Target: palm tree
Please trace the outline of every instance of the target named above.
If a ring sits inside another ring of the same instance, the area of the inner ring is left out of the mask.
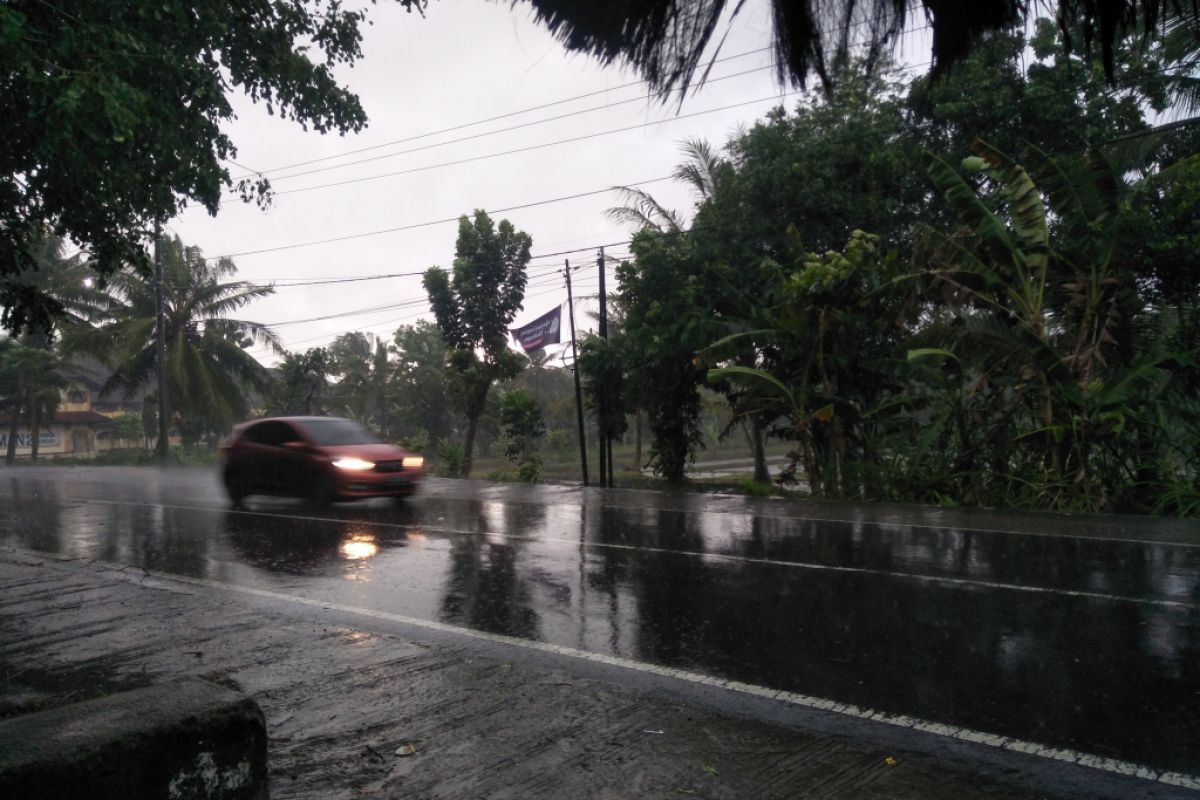
[[[967,56],[981,37],[992,32],[1016,28],[1042,9],[1044,4],[995,0],[948,5],[942,0],[876,0],[867,4],[853,0],[770,0],[770,15],[773,22],[773,54],[780,80],[805,84],[814,74],[827,94],[836,80],[837,67],[848,59],[851,47],[862,47],[869,66],[876,66],[901,36],[911,18],[926,19],[931,29],[933,71],[939,74]],[[703,67],[706,52],[714,59],[734,19],[746,4],[740,0],[644,0],[604,5],[573,0],[530,0],[536,16],[567,48],[592,54],[603,62],[624,61],[642,73],[652,90],[665,95],[677,89],[682,94],[700,73],[701,84],[713,62]],[[1099,48],[1107,76],[1113,78],[1118,41],[1145,20],[1152,24],[1180,7],[1195,12],[1196,4],[1171,0],[1122,0],[1118,2],[1060,2],[1056,3],[1059,22],[1064,30],[1080,30],[1082,41]],[[727,29],[714,43],[714,35],[723,22]]]
[[[383,339],[374,335],[355,331],[340,335],[329,347],[333,373],[340,377],[334,394],[348,410],[349,414],[362,422],[372,424],[378,429],[378,433],[386,439],[390,436],[389,395],[394,385],[396,366],[390,359],[389,347]]]
[[[685,159],[677,165],[671,177],[690,188],[697,208],[713,197],[722,171],[730,167],[730,162],[719,154],[706,139],[698,138],[687,138],[680,144]],[[633,187],[615,187],[622,204],[605,211],[609,218],[639,230],[651,229],[663,233],[680,233],[683,229],[683,219],[674,211],[666,208],[647,192]],[[766,462],[763,423],[758,415],[749,411],[740,397],[730,398],[735,417],[742,418],[751,450],[755,480],[765,483],[771,480]],[[642,414],[639,408],[636,418],[636,469],[641,469],[641,448]],[[752,366],[755,361],[754,354],[748,351],[735,360],[744,366]]]
[[[11,340],[5,340],[0,356],[0,392],[5,397],[4,406],[9,416],[8,435],[5,463],[10,465],[15,462],[19,425],[23,422],[31,424],[33,437],[31,456],[36,460],[38,452],[38,439],[41,423],[51,420],[57,408],[61,390],[67,385],[59,372],[61,362],[58,356],[48,349]]]
[[[282,346],[276,334],[264,324],[226,316],[273,292],[273,287],[226,279],[236,273],[236,266],[230,258],[205,259],[198,247],[184,245],[177,236],[163,242],[163,294],[166,359],[165,368],[168,402],[174,422],[188,443],[207,435],[218,435],[249,412],[246,389],[263,390],[269,383],[269,373],[246,351],[251,344],[265,344],[282,353]],[[68,347],[98,357],[115,370],[100,392],[119,391],[127,397],[154,382],[158,367],[155,336],[156,308],[154,285],[129,268],[112,275],[107,288],[108,307],[91,328],[68,336]]]
[[[683,219],[677,212],[662,205],[649,192],[630,186],[614,186],[621,204],[607,209],[604,214],[614,221],[628,226],[635,231],[649,229],[661,232],[681,232],[684,226]],[[671,175],[674,179],[690,186],[697,204],[711,197],[714,191],[718,172],[727,162],[718,155],[706,140],[698,138],[687,138],[680,145],[685,157]]]

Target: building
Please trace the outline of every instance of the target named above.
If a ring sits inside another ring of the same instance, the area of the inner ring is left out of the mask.
[[[146,447],[146,438],[122,439],[115,435],[114,419],[124,413],[141,414],[145,391],[140,391],[130,398],[114,398],[101,395],[100,391],[109,373],[99,362],[87,361],[68,367],[63,374],[69,384],[62,394],[58,411],[51,420],[42,423],[39,433],[39,457],[92,458],[99,452],[112,449],[140,449]],[[30,458],[32,453],[32,430],[28,424],[20,423],[17,428],[17,458]],[[11,417],[6,417],[0,433],[0,453],[6,453],[11,429]]]

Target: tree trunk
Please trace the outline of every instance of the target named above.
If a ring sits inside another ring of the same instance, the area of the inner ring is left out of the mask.
[[[849,480],[847,475],[845,431],[841,416],[835,413],[831,423],[832,442],[835,459],[835,475],[830,478],[836,481],[836,490],[842,498],[850,497],[854,492],[853,482]]]
[[[481,416],[482,408],[468,416],[468,425],[464,445],[464,449],[465,457],[462,477],[469,477],[472,468],[473,460],[473,450],[479,416]]]
[[[10,423],[5,462],[8,466],[14,464],[16,455],[16,446],[18,433],[19,417],[15,409]]]
[[[390,441],[390,433],[386,402],[386,397],[384,392],[381,388],[377,394],[377,402],[379,409],[379,413],[381,433],[383,439]]]
[[[640,409],[635,416],[635,441],[634,464],[633,471],[640,474],[643,468],[643,415]]]
[[[760,422],[756,416],[751,415],[749,427],[754,467],[754,481],[761,483],[770,483],[771,478],[766,461],[764,441],[764,437]]]
[[[476,389],[474,396],[469,399],[466,408],[468,420],[468,426],[464,446],[464,472],[463,477],[469,477],[473,464],[473,451],[479,420],[486,408],[487,398],[491,384],[490,380],[482,385],[481,389]]]
[[[810,494],[817,497],[821,496],[821,485],[812,448],[811,437],[810,433],[806,430],[801,435],[801,441],[803,461],[806,474],[808,481]]]
[[[31,431],[31,461],[37,462],[39,455],[39,445],[41,422],[42,415],[40,407],[35,407],[33,413]]]

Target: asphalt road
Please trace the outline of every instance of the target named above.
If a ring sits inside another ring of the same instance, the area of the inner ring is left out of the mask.
[[[559,487],[505,487],[473,482],[430,480],[421,495],[398,507],[382,501],[339,505],[321,513],[292,500],[252,499],[245,510],[230,510],[210,471],[31,467],[0,472],[0,545],[118,565],[422,625],[443,635],[476,633],[530,644],[530,652],[608,664],[653,677],[736,682],[735,690],[942,735],[1123,772],[1144,765],[1182,785],[1200,789],[1200,526],[1193,522],[842,505]]]

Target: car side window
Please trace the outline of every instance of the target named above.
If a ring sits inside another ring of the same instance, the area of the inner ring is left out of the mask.
[[[278,447],[289,441],[297,441],[301,438],[292,427],[283,422],[272,421],[260,423],[247,430],[242,438],[244,442]]]
[[[292,426],[285,423],[276,423],[279,429],[276,444],[281,445],[291,442],[303,442],[303,437]]]
[[[260,423],[262,424],[253,425],[244,431],[241,436],[239,441],[244,443],[253,444],[259,444],[263,442],[264,430],[270,423]]]

